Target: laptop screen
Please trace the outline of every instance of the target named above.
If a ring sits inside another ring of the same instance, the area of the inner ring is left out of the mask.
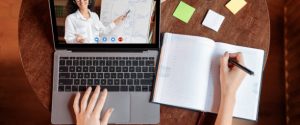
[[[156,16],[157,6],[158,5],[156,0],[53,0],[51,4],[52,8],[52,18],[53,30],[56,41],[56,44],[127,44],[156,44],[157,35],[157,31],[158,27],[157,22],[159,23]]]

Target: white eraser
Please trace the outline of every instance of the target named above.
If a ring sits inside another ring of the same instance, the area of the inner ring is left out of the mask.
[[[219,14],[212,10],[209,10],[203,22],[202,21],[202,25],[203,25],[209,28],[214,30],[214,31],[218,32],[218,31],[222,24],[225,18],[225,17]]]

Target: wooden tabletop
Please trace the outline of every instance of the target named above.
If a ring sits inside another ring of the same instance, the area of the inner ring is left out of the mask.
[[[265,50],[266,54],[268,53],[270,41],[270,25],[268,8],[265,0],[246,0],[248,3],[241,11],[234,15],[224,6],[229,1],[219,0],[182,0],[197,9],[196,10],[191,19],[187,24],[172,16],[173,13],[180,1],[178,0],[168,0],[162,4],[161,17],[161,31],[192,35],[205,36],[213,39],[216,41],[220,41],[228,43],[261,49]],[[19,25],[19,41],[21,56],[25,73],[30,84],[43,106],[50,111],[51,101],[51,95],[53,59],[53,55],[54,51],[52,39],[52,34],[50,22],[50,18],[47,0],[24,0],[21,7]],[[200,112],[193,111],[165,106],[161,106],[161,120],[160,124],[164,125],[167,124],[193,125],[197,124],[198,119],[201,114]],[[209,8],[225,16],[225,19],[218,33],[205,27],[201,24]],[[212,114],[205,114],[205,117],[201,117],[204,124],[213,124],[216,115]],[[244,120],[234,119],[234,124],[255,124],[255,122],[251,122]]]

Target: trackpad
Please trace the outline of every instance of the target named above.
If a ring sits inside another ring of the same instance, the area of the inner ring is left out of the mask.
[[[102,117],[105,111],[109,108],[114,108],[114,110],[109,120],[109,123],[128,123],[130,119],[130,94],[126,93],[115,93],[109,92],[106,100],[105,105],[102,111],[101,116]]]

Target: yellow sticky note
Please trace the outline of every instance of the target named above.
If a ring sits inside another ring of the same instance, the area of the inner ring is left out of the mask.
[[[234,14],[235,14],[247,4],[248,3],[244,0],[232,0],[226,4],[226,7]]]

